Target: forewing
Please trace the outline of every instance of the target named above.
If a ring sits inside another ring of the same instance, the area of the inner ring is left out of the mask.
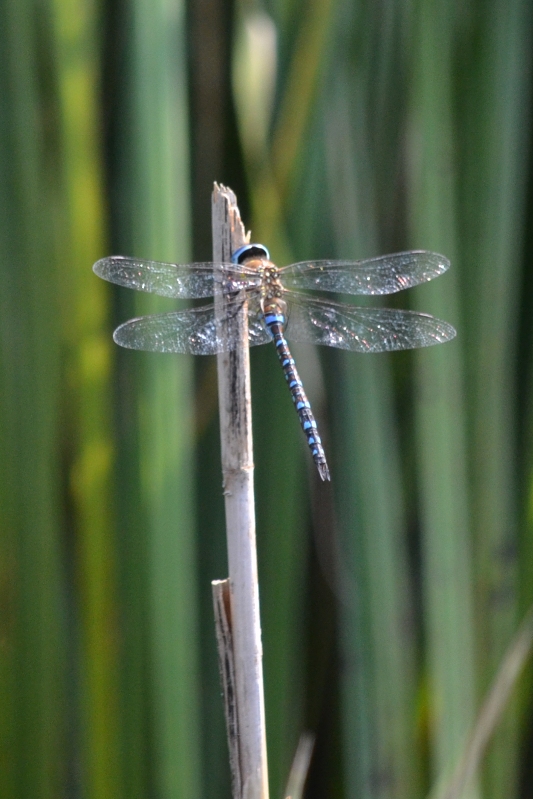
[[[286,330],[287,338],[296,341],[324,345],[357,352],[378,352],[410,349],[429,346],[448,341],[456,335],[455,329],[447,323],[426,314],[407,310],[359,307],[312,299],[292,292],[286,296],[288,307]]]
[[[206,298],[214,295],[216,282],[226,280],[227,291],[238,291],[257,283],[259,279],[256,273],[245,266],[228,263],[217,264],[210,262],[183,264],[164,263],[120,256],[111,256],[97,261],[93,267],[93,271],[102,278],[117,285],[172,298]]]
[[[362,295],[378,295],[394,293],[430,280],[444,273],[450,267],[450,262],[443,255],[426,251],[409,251],[358,261],[336,260],[306,261],[290,265],[280,270],[281,281],[287,289],[313,289],[332,292]]]
[[[208,355],[235,349],[238,334],[234,320],[238,304],[235,302],[226,319],[217,326],[214,314],[214,304],[186,310],[136,318],[122,324],[115,331],[113,337],[116,343],[130,349],[200,355]],[[269,342],[271,338],[259,312],[259,303],[251,303],[248,314],[249,318],[249,345],[253,346]]]

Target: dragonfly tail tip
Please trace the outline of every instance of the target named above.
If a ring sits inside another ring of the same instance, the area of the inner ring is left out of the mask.
[[[318,463],[317,465],[320,477],[321,477],[322,481],[330,481],[330,473],[328,467],[326,463]]]

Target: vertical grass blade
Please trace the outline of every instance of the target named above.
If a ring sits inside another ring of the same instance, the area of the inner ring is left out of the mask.
[[[349,794],[367,797],[413,797],[419,789],[419,757],[415,745],[415,719],[413,709],[416,689],[414,665],[414,637],[405,535],[405,519],[398,434],[393,406],[393,386],[390,356],[348,356],[340,358],[341,391],[336,398],[337,441],[339,453],[337,499],[342,530],[344,579],[349,587],[343,594],[341,645],[346,664],[343,685],[342,721],[346,778]],[[379,251],[380,226],[377,208],[388,199],[380,196],[377,168],[383,153],[371,136],[372,113],[364,102],[364,85],[370,74],[370,61],[363,58],[355,76],[350,79],[348,70],[335,70],[328,95],[326,132],[329,197],[337,254],[341,257],[365,257]]]
[[[464,338],[459,325],[458,341],[416,353],[417,382],[415,399],[420,482],[424,588],[432,771],[437,775],[456,759],[473,722],[476,703],[473,580],[470,546],[470,526],[466,464],[467,451],[462,356]],[[446,3],[434,4],[421,0],[412,62],[413,78],[409,139],[410,175],[411,245],[445,253],[457,267],[433,285],[418,290],[418,297],[424,296],[423,309],[457,324],[458,319],[458,282],[456,212],[452,78],[454,7]],[[478,795],[476,787],[472,786],[463,796],[474,797]]]
[[[494,677],[517,624],[518,581],[517,542],[517,479],[516,420],[512,414],[516,406],[516,361],[509,355],[517,351],[520,269],[525,217],[525,165],[530,150],[532,14],[530,4],[518,1],[510,3],[495,2],[483,7],[461,51],[458,130],[462,141],[460,195],[461,243],[460,262],[463,267],[463,278],[471,431],[473,532],[476,545],[477,619],[477,640],[480,666],[479,687],[484,694]],[[517,788],[517,766],[518,720],[515,702],[500,725],[489,751],[484,784],[487,797],[512,796]]]
[[[154,756],[151,768],[157,794],[166,799],[201,794],[198,705],[194,529],[192,495],[191,433],[192,425],[191,393],[192,389],[191,361],[187,358],[125,352],[122,363],[123,375],[133,382],[135,397],[132,410],[139,424],[138,449],[133,430],[124,443],[124,451],[139,452],[140,519],[131,534],[147,555],[147,563],[128,561],[135,573],[145,569],[148,639],[143,639],[150,678],[151,702],[149,720]],[[130,253],[161,260],[186,261],[189,257],[189,202],[187,146],[187,104],[185,74],[184,4],[132,0],[128,9],[131,22],[126,71],[130,102],[121,106],[121,118],[114,123],[119,133],[120,170],[118,176],[115,239]],[[162,307],[155,297],[135,296],[135,310],[138,315],[156,311]],[[133,501],[134,486],[127,487],[122,479],[123,505]],[[142,696],[131,695],[132,702],[143,702]]]
[[[59,495],[61,482],[58,449],[60,368],[56,262],[58,242],[55,225],[60,211],[56,179],[58,144],[56,136],[55,97],[53,82],[43,85],[36,45],[38,39],[44,53],[52,45],[49,8],[42,7],[37,31],[33,2],[5,2],[0,9],[0,289],[0,591],[2,595],[0,665],[0,795],[8,797],[39,796],[50,799],[63,793],[66,779],[64,710],[65,644],[64,607],[60,581],[61,572]]]
[[[116,561],[114,547],[113,481],[112,477],[114,450],[111,427],[111,346],[105,325],[108,308],[106,289],[91,273],[91,263],[104,253],[104,235],[100,127],[98,104],[99,54],[97,40],[97,8],[95,4],[69,3],[58,0],[54,3],[55,49],[59,75],[63,176],[67,210],[65,216],[65,246],[61,264],[63,323],[69,380],[69,422],[75,432],[70,441],[69,479],[77,538],[76,569],[80,587],[80,664],[81,780],[89,796],[119,796],[123,793],[120,754],[120,704],[118,700],[119,651],[116,632]]]

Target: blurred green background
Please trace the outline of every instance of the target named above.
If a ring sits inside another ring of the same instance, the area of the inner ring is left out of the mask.
[[[111,343],[112,328],[130,316],[174,306],[102,283],[90,270],[95,259],[114,252],[176,262],[211,258],[210,195],[214,179],[235,189],[245,223],[280,265],[305,258],[363,257],[410,248],[434,249],[452,259],[448,275],[388,302],[433,313],[457,325],[455,342],[420,352],[366,356],[300,347],[294,353],[325,439],[333,483],[319,484],[272,347],[251,352],[259,561],[271,797],[280,799],[299,737],[305,729],[317,734],[305,798],[417,799],[455,765],[491,682],[533,596],[533,325],[531,105],[532,3],[525,0],[269,0],[103,0],[4,0],[0,9],[0,791],[1,799],[174,799],[231,795],[209,582],[227,575],[214,360],[121,351]],[[482,769],[461,796],[471,799],[533,798],[532,672],[526,669],[486,753]]]

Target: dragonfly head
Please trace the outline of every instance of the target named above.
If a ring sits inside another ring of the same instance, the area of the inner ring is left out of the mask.
[[[263,259],[270,260],[269,250],[263,244],[247,244],[234,251],[231,257],[231,261],[235,264],[242,264],[249,259]]]

